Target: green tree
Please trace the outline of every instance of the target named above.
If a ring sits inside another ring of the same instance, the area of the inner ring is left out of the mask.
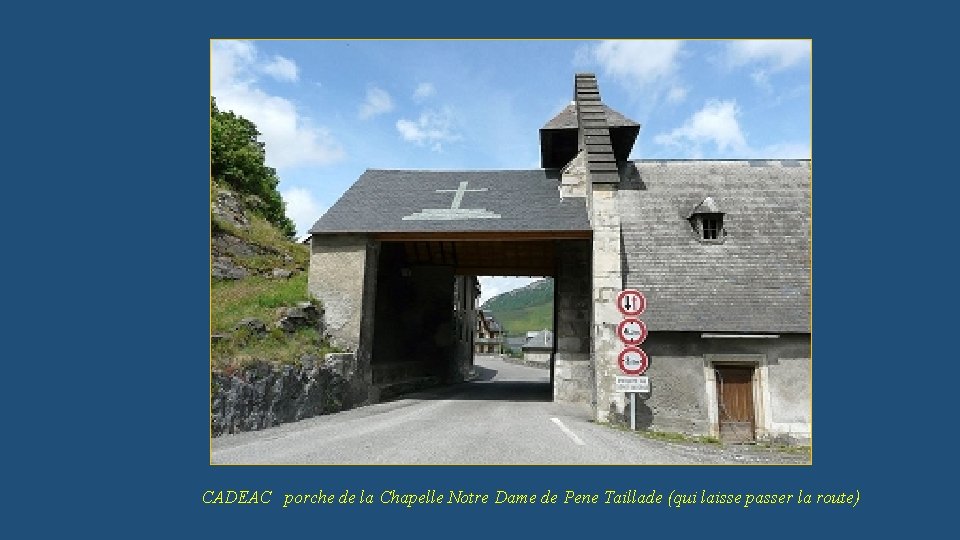
[[[230,111],[222,112],[217,107],[215,98],[211,95],[211,176],[216,181],[228,185],[238,192],[257,196],[264,203],[254,209],[275,225],[288,237],[294,237],[295,227],[293,223],[285,214],[285,206],[277,187],[279,180],[274,169],[265,165],[265,144],[258,140],[260,133],[254,123]]]

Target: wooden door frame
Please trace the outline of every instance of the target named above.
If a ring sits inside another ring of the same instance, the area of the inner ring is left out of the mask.
[[[729,366],[734,367],[738,366],[753,368],[752,384],[754,415],[754,438],[759,441],[766,432],[766,412],[769,399],[767,387],[767,357],[763,354],[709,354],[704,356],[704,367],[706,400],[709,430],[711,436],[720,438],[719,407],[715,371],[717,367]]]

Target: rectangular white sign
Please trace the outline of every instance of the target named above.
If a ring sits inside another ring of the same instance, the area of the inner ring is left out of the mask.
[[[650,393],[650,381],[648,376],[616,376],[616,392],[635,392]]]

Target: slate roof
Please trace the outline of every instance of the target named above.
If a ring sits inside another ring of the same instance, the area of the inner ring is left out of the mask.
[[[552,331],[546,330],[540,330],[542,331],[535,332],[533,336],[527,338],[522,347],[524,349],[532,349],[536,348],[539,349],[548,348],[552,349],[553,345],[553,335]]]
[[[494,317],[490,311],[484,310],[479,310],[480,313],[486,325],[488,330],[492,332],[502,332],[502,328],[498,321]]]
[[[701,213],[711,214],[722,213],[722,211],[716,203],[716,202],[712,197],[708,196],[695,208],[688,214],[688,218],[696,214],[703,214]]]
[[[310,233],[443,232],[489,232],[527,230],[532,231],[590,231],[584,198],[560,199],[556,174],[543,170],[452,171],[396,170],[368,169],[312,227]],[[466,190],[458,196],[457,191],[464,181]],[[459,196],[459,205],[454,204]]]
[[[545,124],[542,129],[572,129],[576,130],[578,128],[576,107],[574,102],[573,101],[552,119]],[[640,124],[628,118],[605,104],[600,104],[609,127],[639,127]]]
[[[541,166],[545,168],[561,168],[576,156],[581,148],[578,129],[582,126],[585,130],[583,142],[594,149],[608,152],[612,150],[615,160],[624,161],[628,159],[640,130],[640,124],[629,119],[600,101],[599,89],[594,76],[590,74],[578,74],[575,78],[575,101],[566,107],[539,131],[541,150]],[[611,167],[599,174],[607,182],[616,182],[620,180],[614,175],[615,167]],[[583,126],[579,125],[577,107],[583,112]]]
[[[810,274],[811,172],[809,160],[759,161],[693,161],[645,160],[634,162],[636,169],[620,186],[619,199],[625,261],[625,287],[642,290],[647,298],[647,310],[641,317],[652,331],[677,331],[799,333],[810,333]],[[727,234],[722,243],[700,241],[686,217],[709,196],[724,213],[723,227]]]

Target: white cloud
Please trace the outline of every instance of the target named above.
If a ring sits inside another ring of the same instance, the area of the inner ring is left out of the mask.
[[[276,72],[276,57],[271,61],[262,61],[254,44],[246,41],[218,40],[213,42],[211,63],[212,81],[211,93],[217,98],[218,107],[224,111],[232,111],[254,122],[261,133],[261,139],[266,145],[266,164],[272,167],[280,168],[304,165],[326,165],[342,159],[344,155],[342,147],[323,127],[315,126],[312,120],[301,113],[292,102],[284,98],[268,94],[258,86],[259,77],[273,64]]]
[[[683,42],[675,40],[617,40],[602,42],[592,50],[594,59],[599,62],[605,73],[616,78],[624,83],[643,87],[672,77],[676,70]]]
[[[686,97],[688,93],[688,88],[681,86],[674,86],[668,91],[667,96],[667,100],[669,103],[676,104],[682,102]]]
[[[770,82],[770,74],[768,70],[764,69],[757,69],[751,73],[750,77],[757,86],[768,92],[772,92],[773,88]]]
[[[763,65],[771,71],[779,71],[795,65],[809,58],[811,50],[811,42],[807,40],[738,40],[730,43],[727,48],[727,59],[730,64],[735,67],[756,63]]]
[[[304,235],[309,229],[322,214],[322,210],[310,191],[304,188],[294,187],[280,193],[286,205],[286,215],[295,222],[298,235]]]
[[[284,81],[296,82],[299,78],[299,72],[298,67],[293,61],[281,56],[276,55],[272,62],[263,65],[261,69],[265,73],[279,80]]]
[[[738,122],[739,108],[734,100],[724,101],[713,99],[707,101],[703,108],[686,120],[682,126],[673,130],[669,133],[659,134],[654,137],[654,141],[658,144],[685,148],[692,153],[692,157],[702,156],[701,149],[702,144],[713,143],[718,151],[725,152],[729,151],[742,152],[748,151],[746,140]]]
[[[402,139],[420,146],[428,146],[434,151],[441,152],[443,143],[460,140],[461,136],[455,131],[453,114],[450,108],[445,108],[438,110],[427,110],[422,112],[417,120],[400,119],[396,123],[396,127]]]
[[[808,159],[812,156],[809,143],[795,142],[774,143],[755,148],[748,144],[739,122],[740,110],[735,100],[724,101],[713,99],[707,101],[702,109],[696,112],[679,127],[667,133],[658,134],[654,138],[655,143],[679,148],[691,158],[703,158],[705,146],[710,145],[722,156],[746,159]]]
[[[392,99],[388,92],[378,87],[372,86],[367,91],[365,100],[361,106],[359,112],[360,119],[368,119],[391,111],[394,107]]]
[[[414,91],[413,98],[416,101],[422,101],[435,95],[436,94],[436,90],[433,84],[429,82],[421,82]]]

